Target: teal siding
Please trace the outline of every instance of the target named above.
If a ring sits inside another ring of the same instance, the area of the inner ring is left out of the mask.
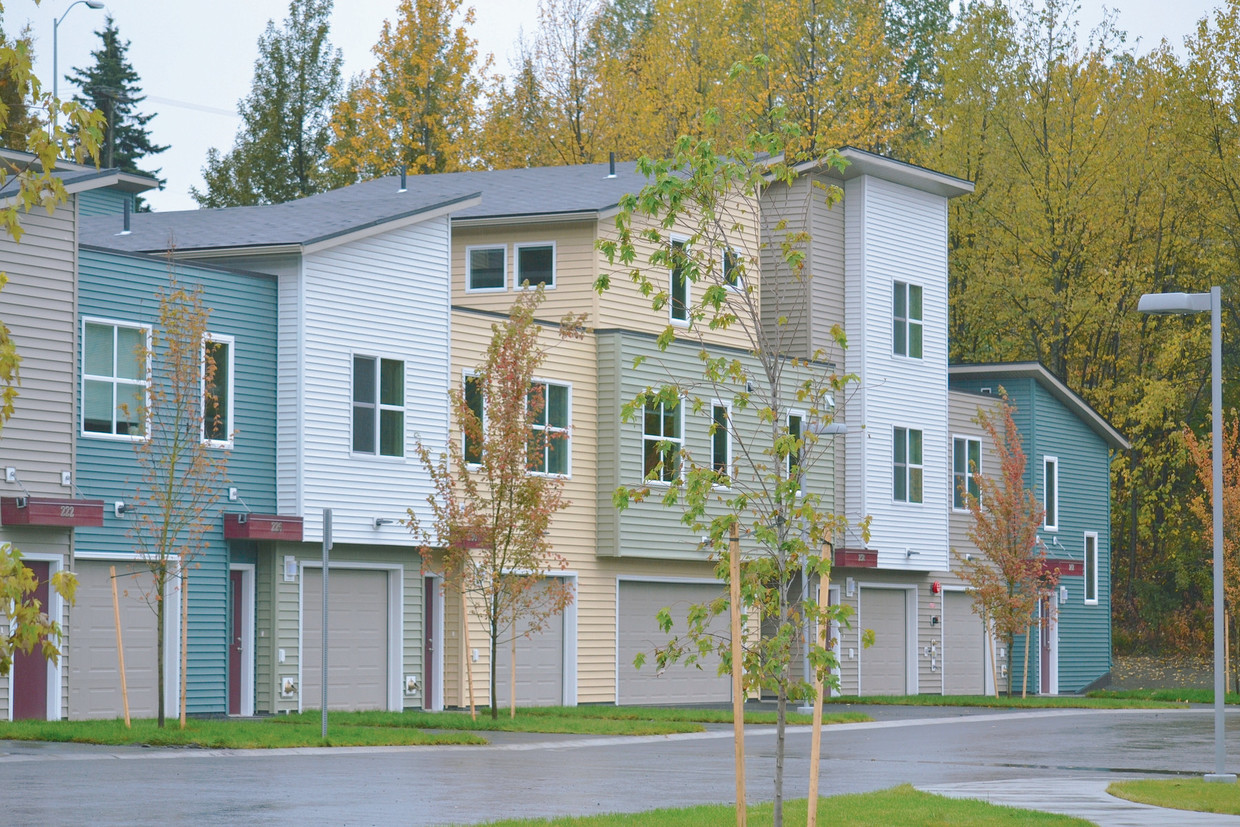
[[[1084,533],[1098,533],[1098,605],[1084,604],[1084,576],[1062,576],[1059,584],[1068,590],[1067,602],[1058,607],[1058,688],[1061,693],[1077,692],[1108,673],[1111,668],[1111,578],[1110,449],[1106,442],[1081,419],[1031,376],[998,380],[961,377],[951,379],[952,390],[978,392],[985,386],[997,390],[1002,384],[1015,408],[1014,419],[1020,432],[1027,459],[1026,481],[1042,500],[1044,489],[1044,456],[1055,456],[1058,462],[1059,530],[1040,532],[1049,557],[1084,561]],[[1030,647],[1029,689],[1037,692],[1040,667],[1036,633]],[[1017,639],[1011,659],[1015,688],[1019,689],[1022,677],[1024,637]]]
[[[234,337],[234,445],[228,460],[228,482],[254,512],[275,511],[275,446],[276,284],[270,277],[177,263],[174,271],[184,286],[203,285],[206,305],[211,308],[210,332]],[[229,549],[222,532],[222,512],[242,510],[241,504],[229,502],[223,490],[213,513],[204,551],[189,576],[187,711],[191,713],[221,713],[226,710],[227,678]],[[154,324],[158,316],[157,290],[168,283],[169,266],[166,260],[85,249],[80,252],[80,317],[100,317],[117,321]],[[132,498],[140,474],[131,443],[79,435],[77,442],[77,485],[84,496],[112,501]],[[127,533],[133,520],[116,517],[108,507],[102,529],[78,528],[75,542],[78,553],[120,555],[131,554],[135,545]],[[254,561],[253,549],[240,547],[233,551],[238,561]],[[80,397],[77,426],[80,432]],[[78,377],[82,368],[78,352]]]
[[[123,214],[125,202],[129,204],[131,210],[134,210],[134,195],[109,188],[105,189],[97,189],[79,193],[77,197],[80,217],[88,217],[112,215],[119,216]],[[117,232],[122,231],[121,223],[118,218]]]

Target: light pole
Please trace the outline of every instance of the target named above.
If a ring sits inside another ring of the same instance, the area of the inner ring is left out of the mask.
[[[1234,783],[1237,775],[1225,772],[1225,741],[1224,696],[1225,692],[1224,655],[1224,587],[1223,562],[1222,383],[1221,287],[1213,286],[1209,293],[1163,293],[1142,295],[1138,305],[1139,312],[1157,315],[1180,315],[1210,312],[1211,316],[1213,530],[1214,700],[1215,757],[1214,772],[1205,774],[1205,781]]]
[[[80,4],[85,4],[90,8],[96,10],[103,8],[104,4],[101,0],[74,0],[60,17],[54,21],[53,28],[53,114],[52,122],[54,130],[58,120],[59,103],[58,90],[58,29],[60,25],[74,7]]]

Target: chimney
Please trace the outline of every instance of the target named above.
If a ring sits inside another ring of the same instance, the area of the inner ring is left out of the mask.
[[[407,192],[407,186],[406,169],[405,165],[401,165],[400,170],[400,184],[398,192]]]
[[[609,171],[608,178],[616,178],[616,170],[615,166],[616,160],[614,151],[609,153]]]
[[[130,199],[126,198],[123,205],[123,230],[117,235],[126,235],[131,233],[131,214]]]

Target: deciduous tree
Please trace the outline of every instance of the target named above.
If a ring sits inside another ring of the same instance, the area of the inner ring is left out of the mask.
[[[451,408],[464,434],[464,441],[450,440],[447,452],[436,455],[419,439],[418,454],[431,479],[435,491],[427,498],[434,520],[424,525],[413,508],[408,511],[408,526],[421,541],[424,566],[441,574],[446,589],[456,592],[485,626],[489,642],[491,717],[497,719],[496,672],[498,646],[538,633],[573,600],[572,586],[553,575],[567,566],[566,559],[552,548],[546,533],[556,513],[569,505],[562,495],[563,479],[552,473],[548,458],[562,452],[567,434],[546,426],[552,413],[567,402],[533,379],[546,354],[535,313],[542,300],[542,289],[524,291],[511,308],[508,322],[494,325],[486,356],[466,385],[450,392]],[[579,336],[580,319],[569,318],[560,327],[564,336]]]

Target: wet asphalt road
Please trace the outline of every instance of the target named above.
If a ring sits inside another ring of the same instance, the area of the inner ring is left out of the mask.
[[[491,732],[492,746],[253,751],[173,750],[0,742],[0,824],[359,824],[475,824],[499,818],[642,811],[656,807],[732,801],[733,792],[731,731],[727,727],[690,735],[619,739]],[[908,782],[921,787],[1003,782],[1041,790],[1052,800],[1058,785],[1135,776],[1198,775],[1213,768],[1213,734],[1211,709],[1122,711],[1078,710],[1003,711],[902,707],[856,707],[876,718],[873,723],[830,727],[824,731],[820,794],[869,791]],[[747,796],[751,802],[771,799],[775,739],[769,727],[747,729]],[[788,797],[804,797],[807,789],[809,730],[790,727],[786,768]],[[1228,715],[1228,770],[1240,767],[1240,710]]]

